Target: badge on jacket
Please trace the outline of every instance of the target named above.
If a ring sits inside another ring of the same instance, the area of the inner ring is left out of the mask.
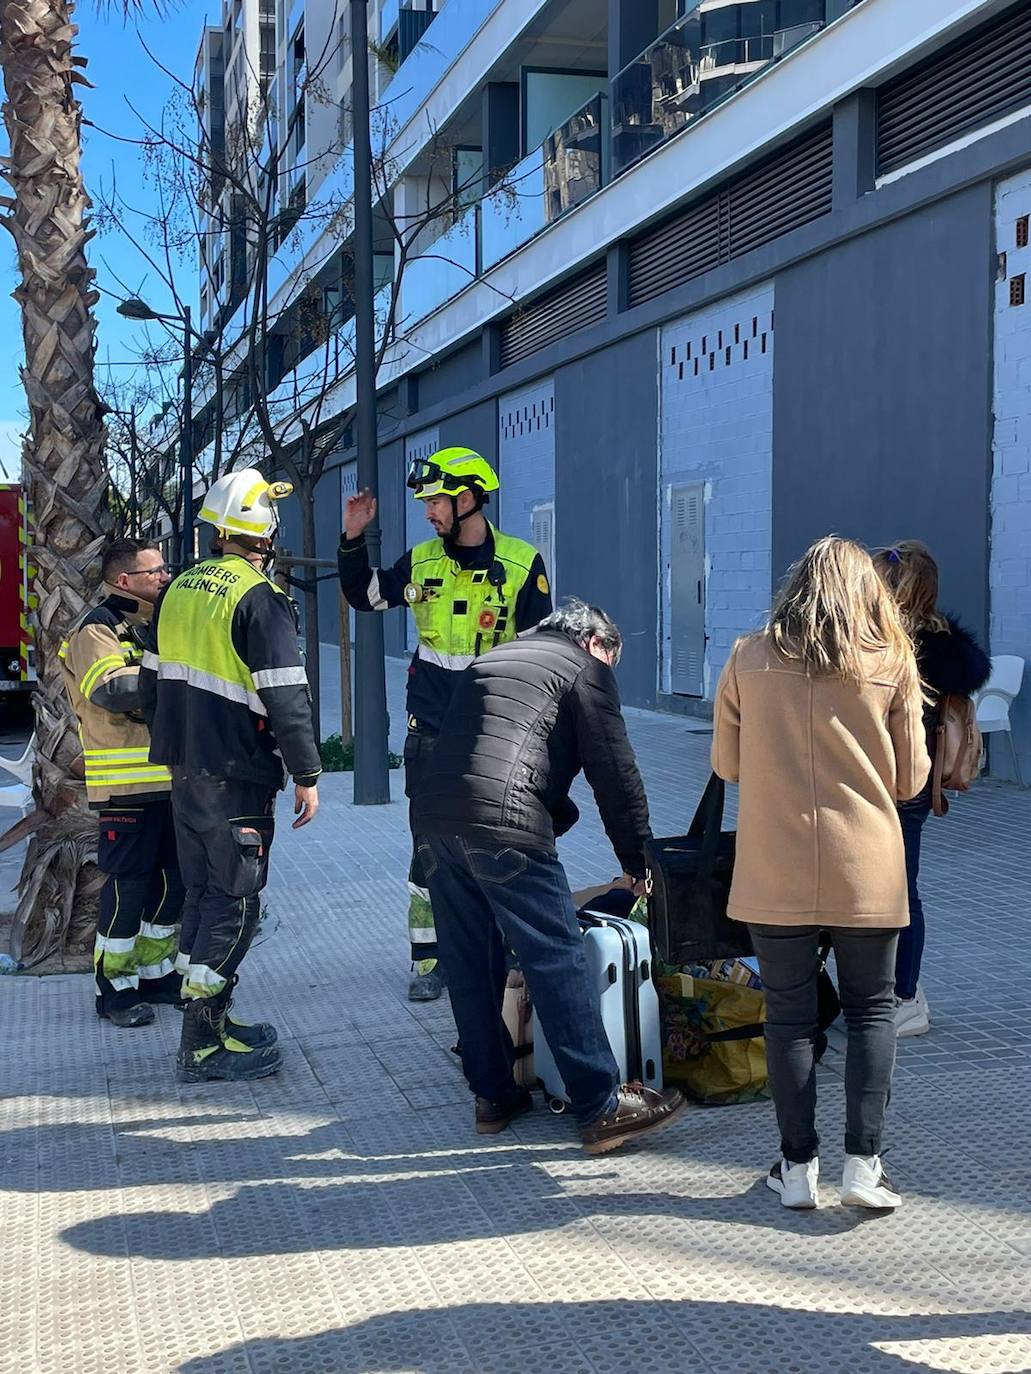
[[[410,606],[418,604],[425,599],[425,589],[422,585],[412,582],[405,586],[403,594],[405,602]]]
[[[478,622],[479,628],[483,631],[491,631],[495,626],[497,622],[497,615],[495,611],[488,608],[481,611]]]

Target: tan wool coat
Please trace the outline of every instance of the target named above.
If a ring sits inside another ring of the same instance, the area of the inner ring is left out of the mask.
[[[919,694],[903,689],[900,672],[878,655],[868,655],[866,680],[860,688],[835,677],[808,674],[804,666],[781,658],[765,633],[738,641],[721,677],[716,698],[712,766],[723,779],[740,784],[737,852],[728,914],[740,921],[772,924],[899,928],[909,924],[903,841],[895,803],[917,796],[930,774]]]

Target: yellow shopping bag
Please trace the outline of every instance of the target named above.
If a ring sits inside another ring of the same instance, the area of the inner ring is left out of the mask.
[[[705,1104],[722,1105],[751,1101],[769,1096],[763,1025],[766,1016],[763,992],[736,983],[699,978],[680,972],[655,979],[662,1005],[663,1071],[665,1085],[679,1085],[691,1099]]]

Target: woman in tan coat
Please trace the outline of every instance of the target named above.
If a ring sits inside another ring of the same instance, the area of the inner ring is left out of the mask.
[[[721,676],[716,702],[712,763],[719,776],[740,785],[737,855],[728,914],[748,924],[767,997],[766,1039],[770,1081],[782,1139],[782,1156],[767,1180],[787,1207],[817,1206],[818,1147],[814,1061],[820,931],[830,931],[848,1037],[843,1203],[884,1208],[900,1204],[880,1163],[882,1122],[889,1095],[895,1053],[894,972],[898,931],[908,923],[907,880],[897,802],[917,795],[929,772],[922,718],[922,695],[912,645],[868,554],[851,541],[830,537],[816,543],[790,573],[765,630],[738,642]]]

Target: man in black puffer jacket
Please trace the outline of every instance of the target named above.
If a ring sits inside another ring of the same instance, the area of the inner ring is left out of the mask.
[[[528,1091],[517,1088],[512,1074],[513,1048],[500,1014],[506,973],[503,941],[514,950],[529,984],[537,1016],[553,1052],[589,1152],[603,1152],[664,1123],[684,1104],[680,1093],[620,1084],[591,981],[569,888],[554,843],[578,818],[568,790],[582,768],[595,795],[604,825],[629,887],[641,882],[645,870],[643,846],[650,834],[647,800],[622,718],[614,674],[622,643],[618,629],[603,612],[572,600],[533,631],[480,657],[466,670],[448,708],[430,767],[413,801],[413,827],[420,841],[452,1005],[461,1040],[464,1072],[476,1097],[476,1130],[482,1134],[495,1134],[533,1105]]]

